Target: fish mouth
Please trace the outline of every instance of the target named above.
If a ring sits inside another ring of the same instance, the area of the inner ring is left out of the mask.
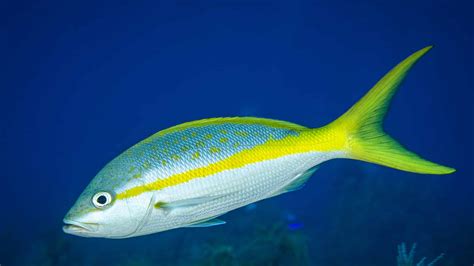
[[[65,219],[62,221],[66,224],[62,228],[65,233],[76,235],[90,234],[98,230],[98,224],[94,223],[86,223]]]

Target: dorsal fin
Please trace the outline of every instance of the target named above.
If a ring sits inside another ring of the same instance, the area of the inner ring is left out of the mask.
[[[264,125],[276,128],[282,128],[296,130],[306,130],[307,128],[303,126],[293,123],[285,121],[279,120],[270,119],[253,117],[222,117],[218,118],[210,118],[204,119],[188,122],[171,127],[160,131],[151,137],[156,135],[161,136],[171,133],[177,132],[191,128],[198,127],[223,124],[244,124],[249,125],[253,124]]]

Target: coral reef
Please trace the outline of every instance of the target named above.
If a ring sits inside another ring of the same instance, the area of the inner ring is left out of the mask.
[[[443,253],[441,254],[432,261],[430,263],[426,264],[426,257],[423,257],[419,262],[415,264],[415,257],[416,243],[413,244],[409,252],[407,254],[407,249],[405,243],[401,243],[401,244],[397,246],[398,250],[397,262],[397,266],[432,266],[437,262],[442,259],[444,255]]]
[[[78,254],[74,254],[71,242],[67,237],[60,233],[50,233],[45,235],[39,240],[35,241],[31,244],[31,249],[29,255],[24,257],[21,264],[28,265],[50,266],[57,265],[83,265],[83,257]]]
[[[119,266],[149,266],[158,265],[152,259],[145,256],[132,256],[124,261],[124,262],[119,264]]]
[[[245,237],[242,245],[233,246],[223,243],[218,243],[207,245],[204,259],[201,260],[200,265],[220,265],[231,266],[246,265],[250,266],[265,265],[310,265],[309,255],[308,251],[307,240],[303,233],[291,231],[282,223],[278,223],[268,228],[263,227],[256,229],[254,233]]]

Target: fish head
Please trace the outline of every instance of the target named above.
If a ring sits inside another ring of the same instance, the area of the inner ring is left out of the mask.
[[[112,161],[99,172],[81,194],[74,204],[63,219],[64,225],[62,230],[66,233],[83,237],[120,238],[124,238],[132,236],[139,230],[143,222],[147,216],[152,205],[153,197],[151,194],[144,193],[136,197],[132,197],[124,198],[119,196],[121,192],[125,191],[131,187],[143,185],[139,179],[133,177],[133,173],[125,170],[131,168],[122,162]]]

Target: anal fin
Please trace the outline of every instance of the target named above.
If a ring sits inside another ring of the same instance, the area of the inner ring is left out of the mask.
[[[283,187],[279,190],[273,193],[270,197],[276,196],[285,193],[295,191],[301,189],[312,175],[319,167],[320,166],[316,166],[296,176],[290,183]]]
[[[201,220],[196,221],[184,227],[208,227],[225,224],[226,222],[222,220],[216,218],[217,216],[209,218],[208,218]]]

